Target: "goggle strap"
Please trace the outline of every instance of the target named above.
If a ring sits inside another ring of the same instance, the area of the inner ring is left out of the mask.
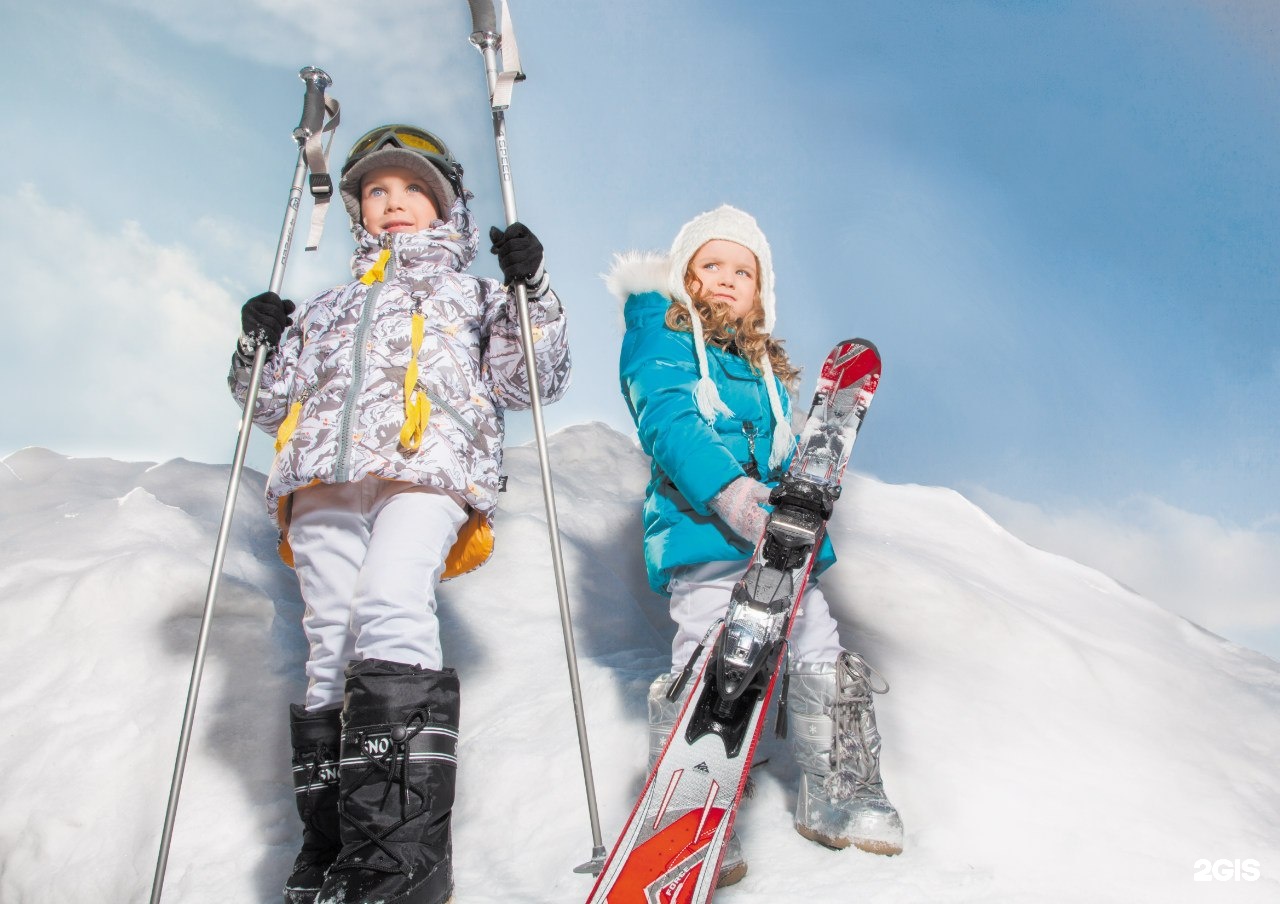
[[[458,195],[462,194],[462,167],[452,156],[451,152],[436,138],[424,130],[403,126],[380,128],[369,134],[356,143],[351,152],[344,170],[350,167],[354,161],[389,146],[409,151],[424,157],[436,165]]]

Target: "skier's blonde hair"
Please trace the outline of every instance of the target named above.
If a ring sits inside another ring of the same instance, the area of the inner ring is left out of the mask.
[[[794,391],[799,381],[800,370],[791,364],[780,340],[776,340],[764,331],[764,313],[758,284],[751,312],[740,320],[734,316],[727,304],[714,300],[708,301],[701,299],[702,284],[690,263],[685,272],[685,288],[700,318],[706,342],[721,348],[734,350],[750,363],[757,373],[763,373],[762,362],[763,356],[767,355],[774,373],[788,389]],[[692,332],[689,310],[680,301],[673,301],[666,312],[665,323],[671,329],[684,332]]]

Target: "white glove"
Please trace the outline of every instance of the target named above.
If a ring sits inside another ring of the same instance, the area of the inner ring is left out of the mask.
[[[768,514],[760,505],[768,500],[770,488],[764,484],[747,476],[742,476],[727,484],[710,502],[710,506],[716,513],[733,531],[752,544],[757,543],[764,531]]]

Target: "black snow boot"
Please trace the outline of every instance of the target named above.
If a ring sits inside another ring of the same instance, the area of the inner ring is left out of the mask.
[[[455,796],[460,685],[454,670],[435,671],[382,660],[351,662],[346,671],[339,806],[342,850],[328,872],[316,904],[446,904],[452,896],[451,812]]]
[[[298,704],[290,704],[290,721],[292,756],[292,774],[296,805],[303,824],[303,843],[284,888],[284,904],[313,904],[323,882],[326,871],[336,858],[341,846],[338,820],[339,774],[339,756],[341,732],[340,708],[310,713]]]

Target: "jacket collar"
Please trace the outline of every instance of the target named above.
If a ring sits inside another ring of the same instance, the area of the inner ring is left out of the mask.
[[[479,233],[464,198],[459,198],[451,208],[449,218],[428,229],[413,233],[385,233],[380,237],[374,237],[359,223],[353,224],[352,231],[357,246],[350,265],[353,274],[357,279],[374,266],[384,246],[391,249],[398,270],[443,269],[459,272],[465,271],[475,259],[478,251]]]

